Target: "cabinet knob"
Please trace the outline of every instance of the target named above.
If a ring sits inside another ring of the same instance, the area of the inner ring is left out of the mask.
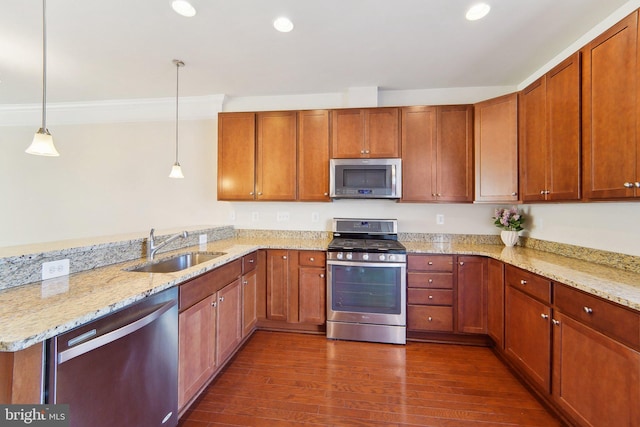
[[[433,297],[434,296],[430,295],[429,294],[428,299],[432,300],[430,299],[433,299]]]
[[[622,185],[626,188],[632,188],[636,185],[634,183],[630,182],[626,182]]]
[[[254,192],[250,192],[249,194],[253,196],[254,194]]]
[[[310,257],[309,260],[310,262],[314,262],[315,261],[314,257]]]
[[[433,283],[433,279],[428,279],[428,283]]]
[[[328,196],[328,192],[326,192],[325,191],[324,196]]]
[[[527,281],[523,279],[521,279],[520,282],[521,285],[526,285],[527,283]]]
[[[369,150],[365,150],[365,154],[369,154],[371,152]]]
[[[432,193],[432,195],[431,193],[432,197],[436,197],[436,193]]]
[[[432,322],[432,318],[430,315],[428,318],[429,323],[430,322]]]
[[[552,319],[552,321],[553,325],[558,326],[560,325],[560,321],[556,320],[557,319]]]
[[[362,153],[360,154],[365,154],[364,150],[359,151]]]
[[[588,314],[592,314],[593,313],[593,309],[589,307],[585,306],[586,307],[583,307],[584,312]]]
[[[318,276],[320,276],[320,278],[324,278],[325,276],[326,275],[322,273]]]
[[[512,192],[511,194],[512,196],[516,196],[519,194],[516,192]]]
[[[635,184],[636,188],[640,188],[640,180],[639,182],[635,182]]]
[[[262,192],[258,192],[258,196],[261,196],[263,193]]]
[[[438,197],[442,197],[442,194],[440,193],[436,193],[437,198]]]
[[[255,260],[253,259],[249,259],[248,262],[250,263],[254,263]]]
[[[287,256],[286,255],[281,258],[285,260],[287,259]]]
[[[462,262],[461,260],[459,263],[460,266],[463,266],[464,264],[463,260]]]
[[[248,283],[248,281],[244,280],[243,283],[245,285],[249,284]]]
[[[224,301],[224,297],[219,297],[219,301],[222,302]]]
[[[541,318],[546,320],[547,319],[549,318],[549,315],[544,313],[542,313],[541,316]]]
[[[217,304],[215,301],[211,303],[212,308],[213,307],[216,307],[217,305]]]
[[[433,265],[433,262],[432,261],[428,261],[428,265]]]

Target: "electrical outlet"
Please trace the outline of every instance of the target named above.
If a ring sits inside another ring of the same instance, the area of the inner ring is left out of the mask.
[[[258,222],[259,220],[259,212],[255,211],[252,211],[251,214],[251,221],[254,222]]]
[[[277,212],[276,220],[279,222],[289,221],[290,218],[289,213],[290,212]]]
[[[207,234],[200,234],[199,237],[199,243],[200,245],[208,243],[207,242]]]
[[[437,214],[436,217],[436,224],[440,225],[444,225],[445,221],[444,215],[442,214]]]
[[[311,218],[312,222],[316,223],[319,222],[320,219],[319,214],[318,212],[312,212]]]
[[[46,262],[42,264],[42,280],[46,280],[52,278],[69,275],[70,270],[70,266],[69,259],[65,259],[56,261]]]

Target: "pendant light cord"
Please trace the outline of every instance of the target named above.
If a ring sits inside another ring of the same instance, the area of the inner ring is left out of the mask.
[[[176,124],[175,128],[176,136],[175,135],[176,141],[176,163],[178,163],[178,114],[179,92],[179,75],[180,61],[176,62]]]
[[[47,78],[46,80],[47,60],[47,56],[46,54],[47,50],[46,27],[46,0],[43,0],[43,56],[43,89],[42,124],[42,129],[46,134],[46,86]]]

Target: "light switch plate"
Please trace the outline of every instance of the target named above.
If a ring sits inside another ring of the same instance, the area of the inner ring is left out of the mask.
[[[444,215],[442,214],[437,214],[436,217],[436,224],[440,225],[444,225],[445,221]]]

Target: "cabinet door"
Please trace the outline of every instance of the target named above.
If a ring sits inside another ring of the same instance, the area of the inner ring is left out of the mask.
[[[242,337],[241,316],[242,292],[241,279],[235,281],[217,292],[217,307],[218,311],[217,330],[217,364],[222,365],[238,346]]]
[[[254,200],[255,167],[255,113],[219,113],[218,118],[218,200]]]
[[[467,333],[486,334],[487,328],[487,266],[485,257],[463,256],[458,256],[457,279],[457,331]]]
[[[530,379],[536,385],[546,393],[550,393],[551,389],[551,334],[550,319],[551,311],[550,307],[507,285],[505,292],[505,351],[507,355]]]
[[[488,259],[487,270],[487,330],[488,334],[494,341],[499,349],[504,349],[504,264],[500,261],[493,259]]]
[[[402,173],[403,177],[402,196],[402,201],[415,202],[432,201],[436,200],[436,129],[437,107],[404,107],[402,111]]]
[[[399,108],[374,108],[365,110],[365,132],[364,157],[379,158],[395,158],[400,157],[400,119]]]
[[[554,332],[553,397],[560,407],[573,417],[580,425],[589,426],[615,425],[620,426],[640,426],[640,354],[604,335],[562,314],[556,314]]]
[[[471,202],[473,198],[473,113],[472,106],[463,105],[461,106],[441,106],[437,108],[437,156],[436,161],[437,165],[436,196],[439,201],[454,202]]]
[[[583,64],[583,146],[583,194],[586,199],[604,199],[633,197],[636,191],[632,188],[625,188],[624,183],[633,183],[636,179],[637,155],[637,127],[636,123],[638,115],[637,26],[638,12],[636,11],[595,39],[582,50]]]
[[[289,271],[289,251],[285,250],[268,250],[266,258],[267,264],[267,310],[266,317],[270,320],[289,321],[289,284],[290,280]]]
[[[296,151],[296,111],[283,111],[281,112],[267,112],[257,113],[256,195],[258,200],[296,200],[297,155]]]
[[[179,314],[179,350],[178,407],[182,408],[208,380],[214,372],[216,367],[216,294],[201,301]]]
[[[482,202],[502,202],[518,200],[517,113],[517,94],[514,93],[475,104],[474,120],[475,124],[475,201]]]
[[[548,189],[547,200],[556,201],[562,201],[579,200],[581,195],[580,155],[581,151],[580,128],[581,124],[580,117],[581,96],[580,91],[580,53],[577,52],[550,71],[547,75],[548,150],[547,179],[546,191]]]
[[[364,149],[365,146],[364,141],[365,136],[364,127],[364,120],[365,114],[363,109],[345,109],[341,110],[332,110],[331,115],[331,158],[356,158],[365,156]]]
[[[257,271],[255,269],[242,276],[242,310],[243,314],[242,321],[242,336],[243,338],[250,334],[255,328],[257,321]]]
[[[325,323],[326,317],[326,287],[325,268],[321,267],[307,267],[301,266],[299,269],[299,277],[298,281],[299,289],[299,322],[321,325]]]
[[[329,111],[325,110],[298,111],[298,201],[330,201],[329,194]]]
[[[519,97],[519,164],[520,192],[522,200],[526,202],[535,201],[542,201],[546,199],[547,183],[546,185],[548,150],[547,125],[547,81],[544,75],[522,91]]]

